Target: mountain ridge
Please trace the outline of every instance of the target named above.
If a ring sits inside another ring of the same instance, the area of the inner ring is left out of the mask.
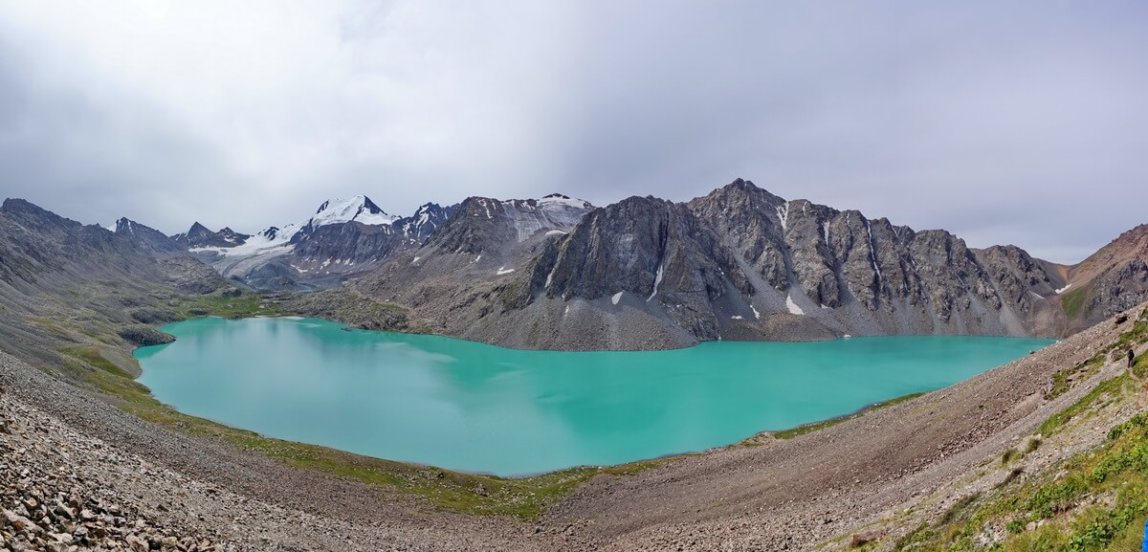
[[[456,206],[422,205],[409,217],[390,216],[364,194],[341,202],[325,201],[306,222],[244,234],[225,228],[216,233],[196,222],[188,232],[170,237],[126,218],[116,222],[116,233],[156,258],[191,253],[231,280],[262,291],[307,291],[346,284],[369,298],[402,304],[434,331],[513,347],[573,349],[673,348],[713,339],[824,339],[851,335],[952,334],[1064,336],[1148,298],[1148,224],[1130,229],[1081,263],[1067,266],[1036,258],[1014,244],[971,249],[961,238],[943,230],[920,230],[801,199],[787,200],[741,178],[683,203],[638,195],[601,208],[559,193],[525,200],[470,197]],[[3,209],[18,214],[40,209],[22,200],[6,200]]]
[[[840,210],[801,199],[785,200],[741,178],[702,197],[679,203],[635,196],[589,212],[575,227],[491,275],[479,272],[456,280],[436,276],[435,291],[423,287],[420,275],[409,270],[383,268],[354,282],[363,294],[408,305],[444,333],[508,346],[581,349],[677,347],[713,339],[823,339],[848,335],[953,334],[1065,336],[1083,325],[1064,312],[1057,291],[1064,284],[1061,265],[1033,257],[1017,246],[971,249],[961,238],[941,229],[916,231],[883,218],[869,219],[857,210]],[[440,242],[481,258],[482,247],[496,240],[476,230],[466,234],[471,240]],[[625,339],[623,328],[645,334]],[[1148,298],[1147,294],[1124,299],[1131,302]],[[447,287],[456,299],[442,299]],[[641,221],[660,220],[656,228]]]

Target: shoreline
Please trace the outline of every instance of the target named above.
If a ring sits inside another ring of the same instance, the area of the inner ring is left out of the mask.
[[[564,473],[573,470],[618,469],[629,465],[697,455],[737,446],[758,446],[766,438],[788,439],[840,423],[868,412],[918,397],[927,393],[946,389],[961,382],[957,381],[945,387],[895,395],[860,406],[840,414],[815,419],[780,429],[775,428],[755,430],[743,437],[726,442],[684,450],[676,450],[649,456],[637,457],[618,464],[575,464],[542,471],[500,474],[487,471],[445,467],[432,463],[424,463],[344,448],[314,440],[285,439],[259,429],[238,425],[207,416],[184,413],[158,399],[144,386],[150,399],[185,416],[200,418],[236,431],[255,432],[263,438],[334,450],[339,452],[372,458],[382,461],[400,463],[414,468],[440,470],[465,475],[522,481]],[[301,317],[293,315],[261,315],[246,318],[280,318],[302,321],[311,320],[334,326],[341,322],[315,317]],[[446,339],[480,347],[487,347],[514,352],[521,351],[448,336]],[[422,336],[379,330],[366,330],[370,332],[390,333],[403,339],[441,338],[435,335]],[[748,341],[743,343],[786,345],[792,342],[770,342]],[[228,322],[238,319],[225,317],[207,316],[193,319],[215,318]],[[586,353],[579,351],[544,351],[549,354]],[[669,351],[624,351],[625,354],[646,353],[660,353]],[[904,336],[876,336],[869,339],[897,339]],[[922,336],[931,338],[950,339],[954,336]],[[960,338],[982,339],[982,336],[955,336]],[[997,369],[1004,364],[985,369],[982,373]],[[856,338],[837,342],[862,340],[866,338]],[[1003,338],[1032,340],[1036,338]],[[618,353],[614,351],[601,351],[598,353]],[[1002,339],[997,336],[988,339]]]
[[[307,449],[208,424],[152,406],[90,393],[0,353],[0,385],[6,389],[2,401],[16,397],[86,435],[67,439],[98,439],[106,447],[143,458],[152,466],[134,475],[147,489],[176,490],[159,484],[154,471],[170,469],[191,480],[193,489],[208,489],[209,500],[164,494],[168,509],[148,513],[161,521],[187,515],[193,530],[204,525],[195,516],[209,520],[210,530],[248,550],[282,546],[330,550],[404,548],[435,550],[626,550],[638,548],[708,550],[736,541],[744,548],[805,549],[871,525],[884,512],[898,510],[965,477],[985,461],[999,463],[1000,453],[1089,391],[1109,370],[1079,381],[1054,401],[1040,398],[1055,373],[1095,357],[1119,331],[1109,322],[941,391],[877,409],[814,432],[753,447],[733,447],[616,470],[588,470],[553,481],[553,487],[523,487],[528,483],[421,470],[325,451],[339,458],[310,457]],[[100,478],[97,460],[73,455],[75,465],[96,470],[90,477],[109,492],[134,493],[128,481]],[[400,467],[406,484],[426,483],[425,488],[362,483],[355,475],[383,476]],[[556,493],[516,515],[498,505],[549,492]],[[450,488],[463,490],[448,497],[454,508],[436,504]],[[266,515],[251,513],[259,504],[282,509]],[[360,471],[324,471],[337,464]],[[299,520],[284,526],[274,525],[277,518]],[[943,511],[946,501],[925,511]],[[1056,452],[1059,448],[1050,444],[1041,451]],[[520,486],[510,492],[495,485]],[[35,425],[38,414],[27,414]]]

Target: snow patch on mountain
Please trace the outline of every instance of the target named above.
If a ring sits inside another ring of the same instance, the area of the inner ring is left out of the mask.
[[[400,218],[385,212],[364,195],[357,195],[349,199],[337,199],[325,201],[319,208],[309,222],[314,227],[355,221],[369,225],[390,225]]]
[[[589,210],[593,208],[589,202],[559,194],[551,194],[539,199],[522,199],[504,200],[499,202],[505,215],[514,226],[518,242],[523,242],[544,229],[550,236],[554,231],[567,232],[575,226]]]
[[[805,313],[803,309],[793,300],[792,294],[788,294],[786,298],[786,305],[788,310],[791,314],[798,315],[804,315]]]

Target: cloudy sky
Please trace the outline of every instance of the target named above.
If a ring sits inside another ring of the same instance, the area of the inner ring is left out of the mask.
[[[454,203],[468,196],[535,197],[558,190],[603,205],[634,194],[686,200],[743,176],[785,198],[805,198],[915,227],[954,230],[974,246],[1012,242],[1053,260],[1072,263],[1148,216],[1148,4],[1142,2],[840,2],[639,2],[586,0],[238,2],[73,2],[0,0],[0,196],[24,197],[73,219],[106,224],[122,215],[173,233],[196,221],[248,231],[305,218],[323,199],[365,193],[391,213],[410,214],[422,202]]]

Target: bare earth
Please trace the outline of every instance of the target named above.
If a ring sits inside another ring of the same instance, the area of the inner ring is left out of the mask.
[[[799,550],[848,544],[848,535],[878,527],[894,512],[927,503],[915,516],[945,507],[978,470],[985,485],[997,474],[983,474],[986,462],[1014,446],[1050,416],[1075,402],[1098,382],[1119,372],[1118,362],[1052,401],[1042,399],[1055,370],[1084,362],[1128,327],[1105,322],[1034,354],[963,383],[790,440],[764,439],[760,446],[738,446],[670,461],[634,476],[597,476],[550,510],[537,525],[504,518],[480,518],[430,511],[424,504],[384,490],[306,470],[295,469],[216,441],[189,437],[148,424],[0,352],[0,508],[46,527],[34,537],[67,551],[59,532],[83,525],[22,502],[35,494],[117,511],[131,530],[106,531],[104,547],[132,546],[126,537],[167,549],[276,550]],[[1031,461],[1047,464],[1096,442],[1103,437],[1106,426],[1070,431],[1057,446],[1044,448]],[[0,550],[26,542],[0,516]],[[115,528],[115,516],[90,522]],[[85,541],[71,540],[71,546],[96,546]]]

